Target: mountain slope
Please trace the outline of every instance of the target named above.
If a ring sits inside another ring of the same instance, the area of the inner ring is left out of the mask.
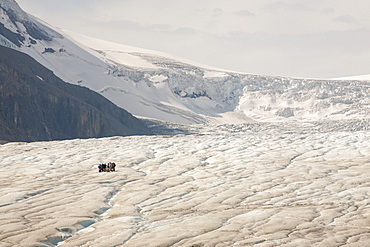
[[[118,86],[109,85],[109,80],[105,81],[104,88],[97,90],[118,104],[128,108],[134,112],[138,112],[143,108],[136,109],[121,100],[121,95],[138,94],[150,104],[154,105],[154,102],[161,102],[163,111],[170,105],[176,107],[173,112],[180,114],[179,108],[198,114],[194,122],[210,122],[229,123],[263,121],[318,120],[323,118],[333,120],[359,118],[367,117],[370,109],[370,81],[327,80],[305,79],[252,75],[219,70],[193,65],[185,61],[177,60],[170,56],[158,53],[111,43],[65,32],[64,36],[68,36],[83,48],[109,65],[106,72],[107,76],[126,81]],[[137,90],[127,89],[126,85],[134,85]],[[140,105],[139,101],[135,106]]]
[[[53,140],[64,139],[99,137],[121,135],[150,134],[145,124],[124,110],[119,108],[100,95],[86,88],[65,83],[58,78],[50,71],[27,55],[0,45],[0,100],[1,106],[0,117],[0,140],[15,141]]]
[[[2,0],[0,4],[0,13],[1,18],[0,29],[2,36],[10,41],[18,47],[21,47],[22,45],[27,43],[36,44],[36,40],[40,40],[51,41],[55,37],[62,37],[58,33],[49,28],[45,25],[39,22],[34,18],[25,13],[14,0]]]
[[[368,117],[370,88],[370,81],[326,80],[302,79],[252,75],[221,70],[197,64],[161,53],[122,45],[95,39],[49,27],[37,20],[30,18],[34,24],[23,24],[25,12],[9,11],[13,5],[8,4],[7,8],[2,6],[5,18],[1,20],[11,33],[22,36],[25,40],[17,39],[21,44],[18,49],[30,55],[61,78],[73,84],[80,84],[100,93],[119,106],[140,117],[157,119],[177,123],[238,123],[260,121],[285,121],[331,119],[347,119]],[[48,34],[46,37],[30,35],[28,26],[36,26]],[[3,31],[3,42],[17,48],[17,42],[12,43],[11,38],[5,38]],[[19,12],[17,19],[8,13]],[[4,2],[14,2],[9,0]]]

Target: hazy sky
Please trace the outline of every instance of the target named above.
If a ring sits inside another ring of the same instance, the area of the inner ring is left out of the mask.
[[[86,35],[119,43],[163,52],[219,68],[256,74],[320,78],[331,78],[354,75],[370,74],[370,1],[366,0],[200,0],[29,0],[16,0],[25,11],[55,26]]]

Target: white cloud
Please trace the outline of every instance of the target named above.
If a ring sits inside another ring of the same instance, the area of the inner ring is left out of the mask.
[[[241,16],[246,17],[250,17],[255,16],[255,14],[245,9],[241,10],[234,12],[235,14]]]
[[[348,15],[344,15],[334,18],[334,21],[348,23],[355,23],[357,22],[356,18],[352,17],[354,16]]]
[[[214,8],[212,12],[214,17],[215,15],[216,17],[222,15],[224,11],[220,8],[215,8],[215,10]]]
[[[311,11],[314,9],[307,5],[299,2],[292,2],[292,3],[284,1],[275,1],[277,2],[272,2],[267,4],[262,7],[263,10],[272,11]]]

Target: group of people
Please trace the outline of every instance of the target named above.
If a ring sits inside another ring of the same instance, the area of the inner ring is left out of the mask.
[[[98,165],[99,172],[114,172],[115,170],[116,164],[114,162],[110,162],[107,164],[103,163]]]

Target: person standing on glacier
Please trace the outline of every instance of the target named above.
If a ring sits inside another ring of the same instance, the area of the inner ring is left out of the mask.
[[[99,164],[98,167],[99,172],[102,172],[103,170],[103,165],[101,164]]]

